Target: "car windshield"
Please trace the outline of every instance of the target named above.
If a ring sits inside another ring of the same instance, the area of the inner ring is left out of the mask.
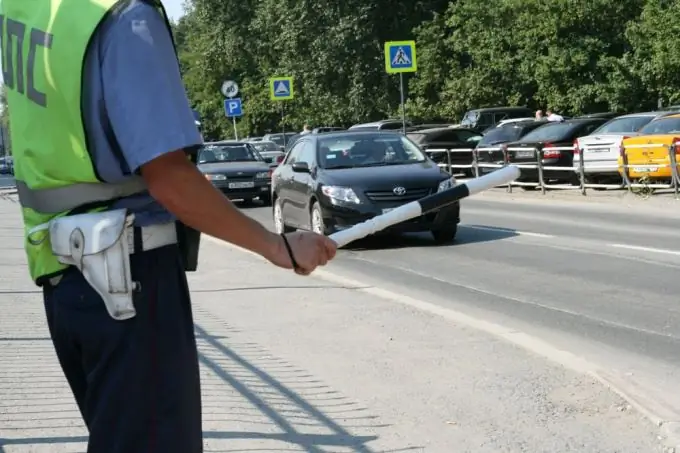
[[[479,117],[479,112],[471,111],[473,112],[467,112],[464,117],[460,122],[461,126],[473,126],[477,121]]]
[[[280,147],[275,143],[271,141],[262,141],[258,142],[252,143],[252,145],[256,150],[260,152],[275,151],[279,151]]]
[[[257,161],[261,161],[262,159],[250,146],[243,144],[221,144],[217,145],[205,145],[200,151],[198,157],[198,164],[213,163],[236,162]]]
[[[328,169],[408,164],[426,161],[426,157],[420,149],[412,141],[400,134],[369,134],[363,133],[359,135],[346,135],[324,138],[320,139],[318,145],[321,167]]]
[[[520,127],[498,127],[487,132],[478,143],[480,147],[507,142],[514,141],[520,138],[523,129]]]
[[[644,127],[638,131],[641,135],[656,134],[671,134],[680,133],[680,117],[666,118],[653,121],[648,124]]]
[[[636,117],[627,117],[614,119],[606,123],[591,133],[590,135],[596,135],[612,133],[622,133],[635,132],[650,122],[654,118],[651,116],[638,116]]]
[[[538,142],[554,140],[559,140],[565,138],[577,125],[573,123],[569,123],[555,122],[557,123],[548,124],[541,126],[524,136],[521,140],[523,142]]]

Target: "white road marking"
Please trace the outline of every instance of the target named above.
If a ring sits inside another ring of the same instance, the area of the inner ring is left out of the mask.
[[[545,238],[553,238],[556,236],[547,234],[531,232],[520,231],[511,229],[508,229],[493,227],[461,224],[460,226],[466,228],[487,231],[499,232],[503,233],[514,234],[522,236],[527,236]]]
[[[641,246],[637,246],[624,244],[606,244],[611,247],[631,250],[662,254],[669,255],[680,256],[680,251],[664,249],[654,248]]]

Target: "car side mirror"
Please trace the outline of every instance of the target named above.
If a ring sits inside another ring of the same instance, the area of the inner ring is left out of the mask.
[[[305,162],[296,162],[292,164],[292,170],[297,173],[309,173],[310,171],[308,164]]]

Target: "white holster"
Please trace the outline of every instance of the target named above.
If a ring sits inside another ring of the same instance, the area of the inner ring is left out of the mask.
[[[132,233],[130,227],[134,218],[125,208],[110,211],[67,216],[52,220],[49,224],[49,234],[53,253],[61,263],[77,267],[91,286],[102,298],[111,317],[117,320],[126,320],[135,316],[136,312],[133,302],[133,293],[136,286],[131,279],[130,260],[130,244],[128,235]]]

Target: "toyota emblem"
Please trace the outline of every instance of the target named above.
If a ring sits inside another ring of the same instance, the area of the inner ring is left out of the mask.
[[[406,194],[406,189],[403,187],[396,187],[392,190],[395,195],[402,196]]]

